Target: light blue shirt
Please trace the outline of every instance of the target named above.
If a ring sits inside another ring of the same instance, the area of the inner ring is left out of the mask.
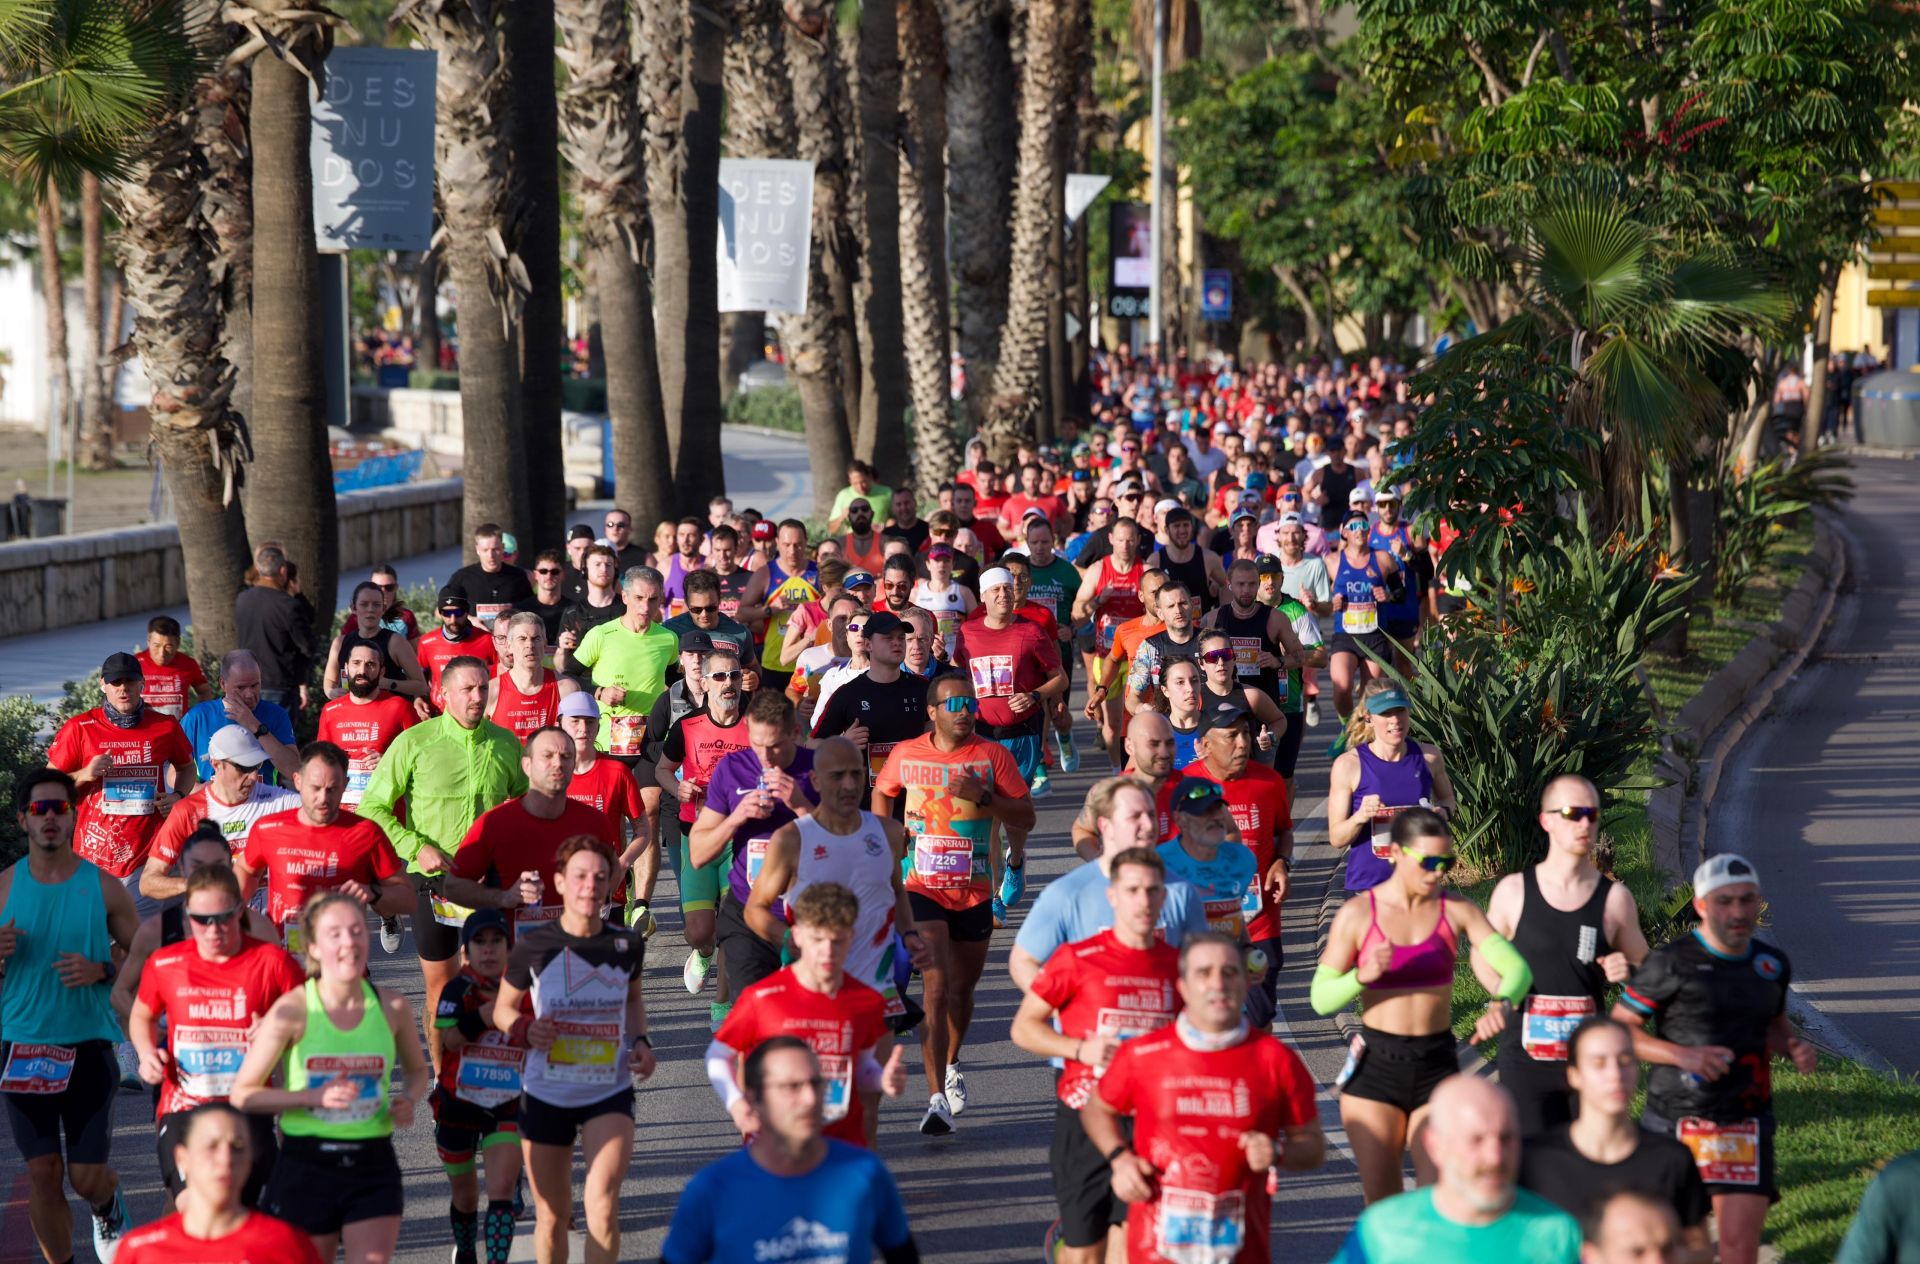
[[[1085,939],[1114,925],[1114,914],[1107,896],[1108,877],[1097,861],[1089,862],[1049,883],[1040,893],[1016,938],[1016,945],[1043,965],[1058,947]],[[1187,935],[1208,929],[1203,904],[1192,886],[1169,875],[1166,900],[1158,923],[1170,945],[1178,948]]]
[[[225,714],[223,698],[217,698],[194,704],[181,718],[180,723],[194,750],[199,780],[204,781],[212,780],[213,770],[207,752],[211,737],[220,729],[231,723]],[[255,717],[277,740],[289,746],[295,745],[294,729],[287,711],[279,704],[263,700],[252,708]],[[279,784],[278,772],[270,765],[262,771],[262,779],[271,784]]]

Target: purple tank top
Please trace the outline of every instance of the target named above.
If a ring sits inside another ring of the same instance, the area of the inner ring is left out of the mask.
[[[1410,739],[1400,760],[1391,762],[1382,760],[1371,751],[1369,742],[1356,747],[1361,770],[1349,807],[1351,813],[1370,794],[1378,796],[1383,807],[1402,808],[1431,802],[1433,794],[1432,776],[1418,744]],[[1368,890],[1386,879],[1394,868],[1391,855],[1380,857],[1369,843],[1373,828],[1369,825],[1360,838],[1348,850],[1345,889],[1352,892]],[[1384,846],[1386,822],[1379,822],[1378,835]]]

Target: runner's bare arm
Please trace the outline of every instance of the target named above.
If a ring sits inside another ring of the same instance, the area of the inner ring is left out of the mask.
[[[412,910],[416,904],[416,893],[403,876],[395,875],[380,880],[372,907],[374,913],[383,917],[398,917]]]
[[[1056,1008],[1047,1001],[1027,990],[1012,1022],[1010,1035],[1013,1043],[1022,1050],[1042,1057],[1080,1060],[1082,1041],[1055,1030],[1052,1021]]]
[[[398,678],[390,678],[385,685],[392,692],[411,697],[426,697],[428,692],[424,671],[420,666],[412,644],[401,633],[392,633],[389,638],[388,655],[401,674]]]
[[[1292,625],[1292,621],[1276,609],[1269,618],[1269,638],[1282,646],[1282,665],[1287,668],[1298,669],[1308,664],[1308,652],[1300,641]]]
[[[1500,879],[1489,899],[1486,914],[1488,921],[1497,932],[1511,939],[1516,931],[1524,893],[1524,876],[1514,872]]]
[[[1607,940],[1616,953],[1623,955],[1627,963],[1636,968],[1643,962],[1651,951],[1641,926],[1637,902],[1625,883],[1616,881],[1609,892],[1607,903],[1603,913],[1603,924]]]
[[[1127,1202],[1144,1202],[1152,1198],[1154,1169],[1147,1159],[1133,1151],[1121,1125],[1119,1117],[1104,1100],[1096,1087],[1081,1111],[1081,1123],[1095,1150],[1104,1156],[1111,1155],[1113,1192]]]
[[[345,690],[341,683],[340,662],[341,645],[344,634],[334,636],[330,643],[322,679],[324,697],[329,699],[338,698]]]
[[[150,855],[144,865],[139,884],[141,894],[149,899],[165,901],[184,894],[186,885],[185,880],[173,874],[169,863],[159,857]]]
[[[1364,802],[1360,805],[1363,810],[1355,812],[1352,798],[1358,781],[1360,766],[1358,752],[1349,751],[1338,757],[1330,768],[1327,804],[1330,844],[1338,848],[1351,848],[1371,833],[1371,813]]]
[[[1081,623],[1091,618],[1099,603],[1099,585],[1100,566],[1096,564],[1085,569],[1082,574],[1082,579],[1072,604],[1072,617],[1074,622]]]
[[[722,813],[710,805],[704,805],[689,833],[688,840],[689,857],[696,867],[710,863],[720,856],[728,843],[732,841],[735,823],[731,815]],[[741,797],[751,799],[752,794]]]
[[[626,1000],[626,1029],[631,1040],[630,1069],[642,1079],[650,1078],[658,1062],[651,1048],[644,997],[644,974],[636,971],[629,983]]]
[[[1009,953],[1008,966],[1009,975],[1024,994],[1044,965],[1030,953],[1016,944]]]
[[[142,923],[127,951],[112,988],[110,1002],[125,1024],[134,1010],[140,976],[147,959],[159,945],[159,921],[157,917]]]
[[[795,824],[790,823],[775,831],[769,842],[760,873],[754,879],[748,900],[743,910],[743,919],[756,935],[771,944],[781,944],[785,931],[785,924],[774,912],[774,907],[790,886],[796,873],[799,848],[799,833]]]
[[[123,961],[140,927],[140,919],[131,893],[118,881],[101,883],[101,889],[107,916],[107,925],[115,956]]]
[[[741,595],[740,603],[734,616],[740,622],[752,627],[765,620],[768,612],[767,604],[769,572],[764,566],[752,572]]]
[[[306,1026],[306,1001],[304,989],[297,989],[277,999],[261,1020],[235,1079],[229,1100],[235,1108],[249,1114],[277,1114],[283,1111],[307,1106],[317,1101],[322,1086],[314,1084],[299,1092],[271,1086],[271,1081],[286,1050],[304,1035]]]
[[[1275,1165],[1287,1171],[1308,1171],[1320,1167],[1325,1160],[1326,1142],[1324,1131],[1317,1119],[1304,1124],[1285,1128],[1282,1134],[1284,1141]]]

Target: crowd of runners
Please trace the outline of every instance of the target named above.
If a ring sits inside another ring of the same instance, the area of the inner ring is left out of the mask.
[[[681,985],[709,999],[712,1120],[743,1146],[686,1181],[662,1253],[668,1264],[917,1260],[907,1207],[886,1168],[880,1099],[910,1096],[921,1135],[955,1135],[973,1101],[963,1065],[985,972],[1004,968],[1022,995],[1010,1038],[1056,1068],[1051,1252],[1064,1263],[1265,1264],[1276,1188],[1327,1160],[1314,1076],[1274,1030],[1281,970],[1311,974],[1310,1007],[1353,1026],[1347,1062],[1332,1087],[1367,1205],[1338,1254],[1342,1262],[1754,1261],[1779,1178],[1770,1065],[1815,1063],[1785,1018],[1789,960],[1756,933],[1763,892],[1747,860],[1718,854],[1692,875],[1697,928],[1650,947],[1631,893],[1593,863],[1603,804],[1591,783],[1563,776],[1540,799],[1543,859],[1497,884],[1485,910],[1451,890],[1456,802],[1444,755],[1412,738],[1409,700],[1381,666],[1408,655],[1471,598],[1444,559],[1463,522],[1424,532],[1403,518],[1392,445],[1412,421],[1403,381],[1388,367],[1175,366],[1157,373],[1122,357],[1103,363],[1092,424],[999,468],[976,443],[951,485],[888,488],[855,462],[822,537],[715,497],[707,517],[660,524],[648,549],[623,508],[535,550],[490,523],[429,610],[407,610],[391,568],[372,571],[331,644],[300,649],[313,678],[232,647],[209,683],[166,618],[102,666],[103,705],[69,720],[15,794],[28,855],[0,876],[0,1093],[28,1180],[31,1231],[47,1264],[75,1257],[67,1190],[86,1201],[101,1261],[391,1260],[405,1207],[394,1129],[431,1128],[444,1171],[453,1262],[506,1261],[526,1218],[542,1264],[565,1259],[572,1227],[596,1264],[620,1258],[619,1195],[633,1152],[636,1091],[655,1071],[643,967],[647,949],[684,954]],[[1285,960],[1281,921],[1310,915],[1293,891],[1297,759],[1312,729],[1332,742],[1325,824],[1349,893],[1315,962]],[[1472,1034],[1497,1043],[1496,1078],[1462,1072],[1453,1001],[1461,959],[1490,995]],[[1090,760],[1104,764],[1068,836],[1037,837],[1035,802]],[[116,1167],[156,1161],[176,1214],[130,1225]],[[111,1145],[115,1095],[152,1092],[154,1152]],[[419,958],[419,992],[371,982],[373,941]],[[277,609],[290,560],[269,546],[248,582],[260,610]],[[1028,856],[1072,848],[1079,861],[1026,906]],[[672,873],[678,917],[653,906],[663,870]],[[1072,733],[1083,714],[1104,749],[1082,754]],[[1857,1241],[1851,1263],[1899,1258]]]

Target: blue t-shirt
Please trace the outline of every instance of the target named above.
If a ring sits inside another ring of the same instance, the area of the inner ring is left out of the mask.
[[[194,704],[181,718],[180,723],[194,750],[199,779],[204,782],[212,779],[213,771],[206,754],[211,738],[217,731],[231,723],[225,712],[223,699],[217,698]],[[279,704],[263,700],[251,708],[256,718],[279,741],[289,746],[295,745],[294,729],[287,711]],[[270,784],[281,784],[277,771],[270,765],[262,771],[262,779]]]
[[[1016,937],[1016,945],[1043,965],[1060,946],[1082,940],[1113,926],[1114,914],[1106,893],[1108,877],[1096,862],[1089,862],[1050,882],[1040,893]],[[1168,893],[1158,922],[1168,944],[1178,947],[1186,935],[1208,929],[1203,907],[1193,888],[1169,874]]]
[[[744,907],[750,895],[752,883],[764,861],[768,842],[774,832],[797,817],[785,804],[777,802],[769,816],[742,826],[733,839],[733,860],[727,879],[738,903]],[[728,753],[713,768],[706,794],[706,806],[724,815],[731,814],[742,795],[758,787],[763,769],[760,756],[750,748]],[[810,779],[814,753],[806,747],[796,747],[794,757],[784,771],[802,785],[802,793],[809,801],[819,801]]]
[[[1157,848],[1166,866],[1169,878],[1189,885],[1198,896],[1206,922],[1211,929],[1240,938],[1247,924],[1260,913],[1260,893],[1257,863],[1252,851],[1239,842],[1222,841],[1212,861],[1204,864],[1191,856],[1176,837]]]
[[[825,1161],[803,1176],[785,1178],[765,1171],[744,1148],[704,1168],[688,1183],[679,1201],[660,1255],[666,1264],[868,1264],[877,1245],[883,1253],[904,1245],[910,1235],[903,1200],[883,1161],[868,1151],[828,1138]]]

